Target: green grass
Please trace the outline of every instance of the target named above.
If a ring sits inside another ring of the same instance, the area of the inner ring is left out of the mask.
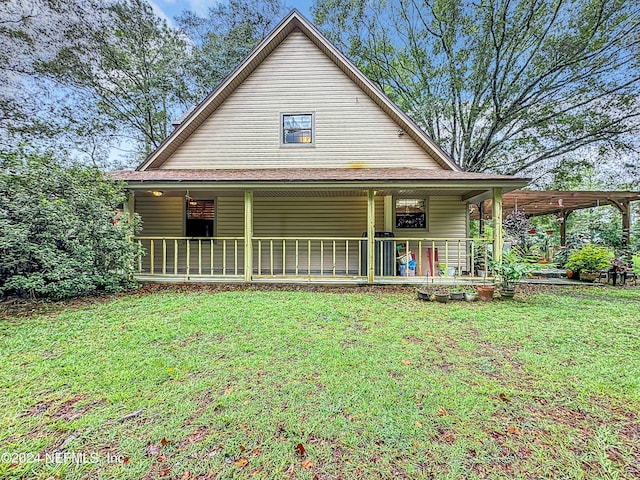
[[[287,291],[283,290],[164,290],[60,307],[60,311],[0,319],[0,478],[9,478],[405,478],[595,478],[628,479],[640,477],[640,288],[586,288],[538,291],[510,302],[437,304],[416,301],[414,290]],[[85,461],[50,457],[55,451],[86,455]]]

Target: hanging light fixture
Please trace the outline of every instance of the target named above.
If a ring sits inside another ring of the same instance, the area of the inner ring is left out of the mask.
[[[156,197],[160,197],[164,195],[164,191],[154,190],[150,192],[152,193],[151,194]]]

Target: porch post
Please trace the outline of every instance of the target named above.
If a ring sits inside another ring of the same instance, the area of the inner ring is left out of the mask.
[[[493,209],[492,216],[494,221],[493,240],[493,259],[499,263],[502,259],[502,249],[503,245],[502,230],[502,188],[493,187],[493,194],[492,205]]]
[[[248,189],[244,191],[244,282],[251,282],[253,269],[252,241],[253,233],[253,191]]]
[[[374,190],[370,189],[368,191],[367,227],[367,277],[368,283],[373,283],[375,272],[375,264],[374,266],[375,258],[375,198]]]
[[[123,205],[123,213],[126,221],[131,224],[133,223],[133,219],[135,202],[135,193],[132,191],[128,191],[126,199]]]

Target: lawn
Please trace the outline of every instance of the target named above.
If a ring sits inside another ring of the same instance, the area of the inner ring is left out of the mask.
[[[640,288],[587,288],[540,289],[514,300],[482,304],[418,302],[412,289],[360,289],[325,291],[266,289],[169,288],[64,305],[0,320],[0,478],[179,478],[316,478],[320,479],[433,478],[441,479],[508,478],[640,478]]]

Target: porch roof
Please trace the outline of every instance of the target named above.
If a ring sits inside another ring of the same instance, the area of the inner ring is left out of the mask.
[[[157,169],[141,171],[117,171],[107,173],[112,179],[125,181],[131,185],[146,183],[182,184],[186,182],[227,184],[246,183],[269,183],[276,182],[284,184],[302,183],[309,184],[327,182],[347,183],[352,182],[360,183],[375,182],[382,185],[386,182],[416,183],[433,182],[439,184],[450,183],[487,186],[488,185],[502,186],[510,190],[526,185],[530,179],[503,175],[437,169],[393,167],[393,168],[299,168],[247,169],[191,169],[187,170]]]

